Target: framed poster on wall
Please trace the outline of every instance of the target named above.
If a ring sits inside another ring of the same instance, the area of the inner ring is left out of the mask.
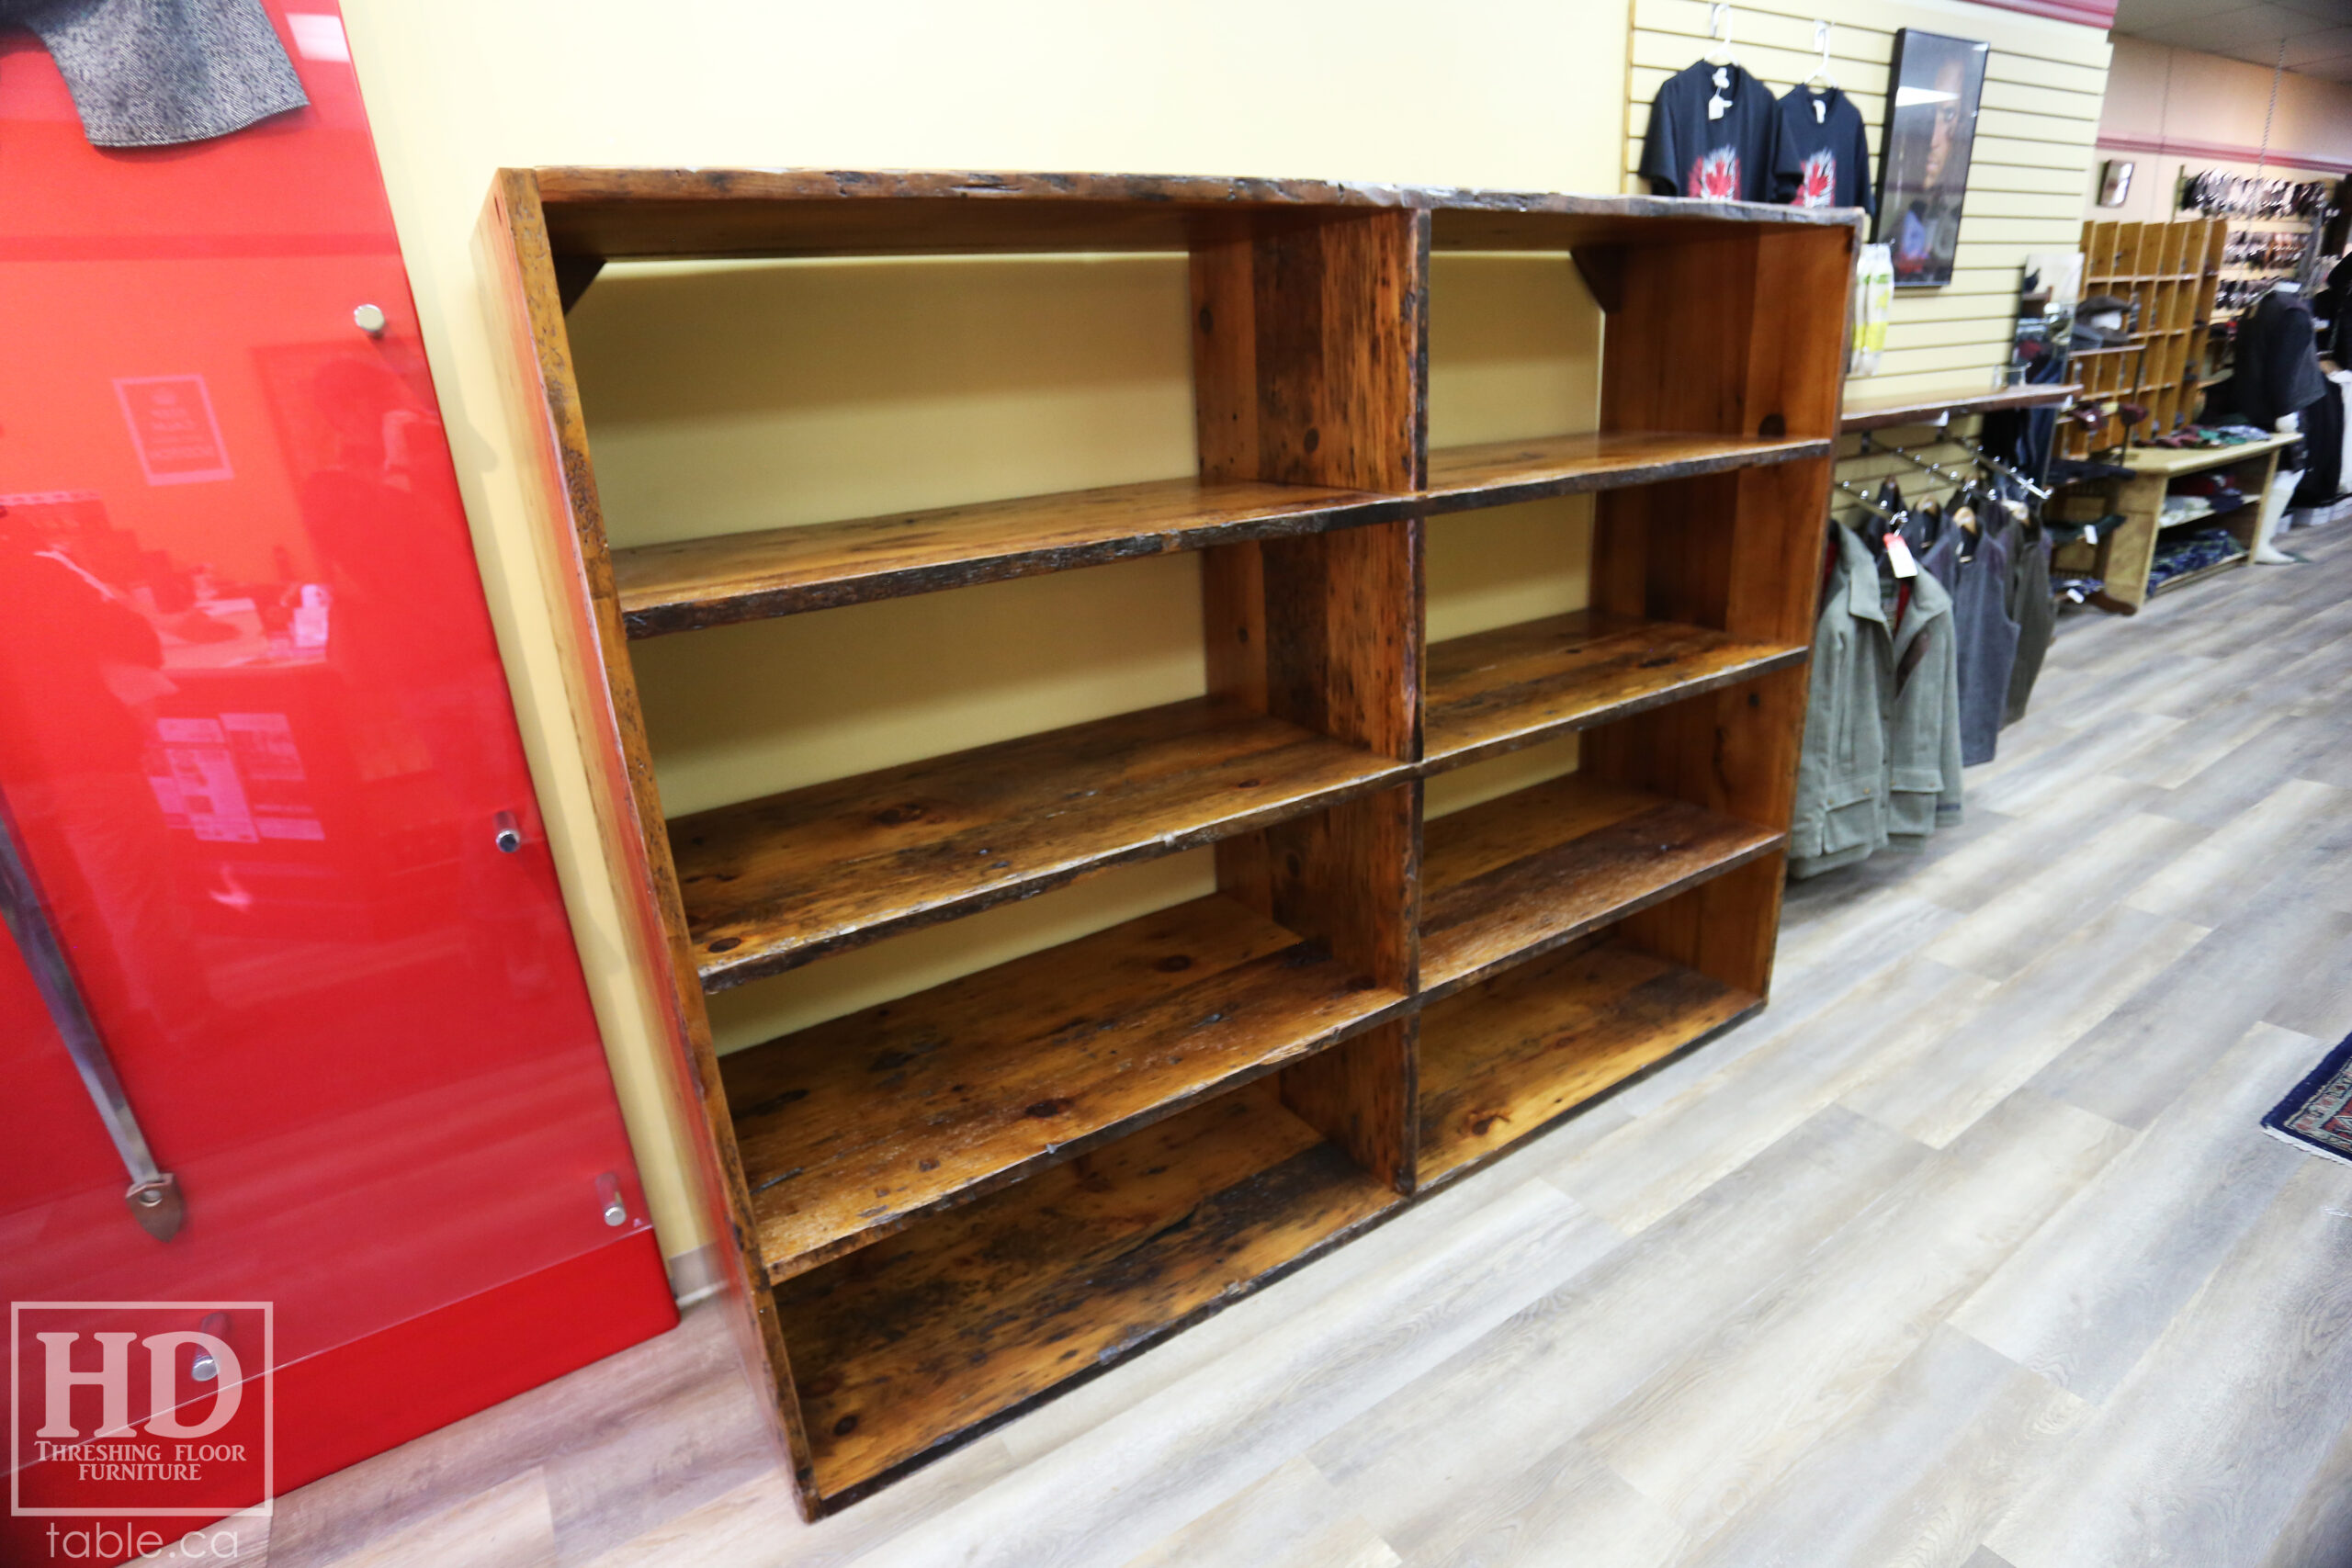
[[[1904,28],[1896,33],[1882,137],[1881,182],[1874,240],[1891,245],[1897,288],[1941,287],[1951,282],[1989,44]]]

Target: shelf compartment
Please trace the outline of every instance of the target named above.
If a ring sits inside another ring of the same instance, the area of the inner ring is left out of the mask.
[[[1311,943],[1233,899],[1215,894],[726,1056],[720,1064],[769,1279],[784,1280],[902,1228],[919,1213],[967,1201],[1332,1043],[1408,1006],[1405,992],[1376,987]]]
[[[1808,647],[1753,642],[1696,626],[1578,611],[1431,644],[1427,650],[1424,769],[1432,772],[1510,750],[1558,733],[1617,717],[1805,661]]]
[[[1425,829],[1420,964],[1421,992],[1432,998],[1459,988],[1504,965],[1548,951],[1769,852],[1784,842],[1785,834],[1661,795],[1572,773],[1429,822]]]
[[[691,941],[705,989],[719,990],[888,933],[1052,889],[1096,869],[1193,847],[1363,794],[1408,773],[1409,767],[1220,699],[1202,697],[821,784],[674,819],[669,829]]]
[[[1545,1127],[1597,1096],[1756,1011],[1763,999],[1613,938],[1522,965],[1432,1005],[1421,1015],[1419,1052],[1419,1172],[1422,1187],[1464,1169]]]
[[[1622,432],[1582,434],[1430,449],[1428,455],[1427,507],[1431,513],[1475,509],[1827,456],[1833,444],[1826,438],[1755,439],[1700,434]]]
[[[1416,504],[1410,498],[1323,487],[1189,478],[1117,486],[616,549],[613,569],[624,625],[633,639],[1182,550],[1401,518]]]
[[[923,1221],[775,1289],[793,1359],[820,1490],[830,1506],[848,1501],[927,1454],[978,1433],[1242,1295],[1376,1220],[1402,1201],[1280,1103],[1274,1081],[1265,1077],[969,1204]]]

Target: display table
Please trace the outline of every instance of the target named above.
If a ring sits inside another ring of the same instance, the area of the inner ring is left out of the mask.
[[[2148,580],[2155,548],[2164,529],[2162,504],[2173,479],[2222,469],[2232,469],[2236,488],[2247,495],[2247,503],[2234,510],[2186,520],[2171,527],[2219,523],[2250,549],[2262,500],[2275,476],[2278,454],[2301,437],[2288,433],[2229,446],[2187,449],[2147,447],[2132,449],[2117,461],[2134,471],[2131,479],[2117,481],[2113,510],[2124,519],[2093,545],[2063,546],[2052,561],[2057,570],[2095,573],[2104,579],[2107,597],[2121,605],[2123,614],[2135,613],[2151,593]],[[2242,554],[2227,561],[2170,580],[2159,586],[2166,589],[2245,563],[2248,556]]]

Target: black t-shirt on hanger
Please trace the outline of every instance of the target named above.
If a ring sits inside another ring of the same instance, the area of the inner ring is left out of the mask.
[[[1860,110],[1836,86],[1818,93],[1801,84],[1780,99],[1777,107],[1777,201],[1802,207],[1860,207],[1875,216],[1875,190],[1871,180],[1866,129]]]
[[[1655,194],[1721,200],[1770,201],[1774,186],[1776,107],[1766,85],[1736,64],[1718,67],[1702,60],[1676,73],[1661,85],[1652,106],[1640,168]],[[1710,118],[1709,103],[1723,100],[1720,115]]]

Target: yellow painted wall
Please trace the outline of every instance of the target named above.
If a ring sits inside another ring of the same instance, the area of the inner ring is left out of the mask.
[[[607,1046],[665,1252],[676,1257],[703,1242],[650,999],[626,963],[619,897],[605,880],[501,403],[470,234],[493,168],[558,163],[1069,169],[1288,175],[1581,191],[1619,188],[1641,34],[1629,13],[1690,0],[1464,0],[1444,7],[1373,0],[1198,0],[1146,7],[1020,0],[982,9],[917,0],[816,9],[718,0],[657,9],[591,0],[345,0],[346,17],[525,734]],[[571,317],[591,431],[614,537],[626,543],[1183,473],[1193,466],[1182,263],[1175,257],[611,267]],[[1202,683],[1195,559],[1176,556],[644,644],[640,665],[666,804],[677,812],[1194,693]],[[1564,258],[1443,257],[1432,283],[1431,439],[1439,444],[1590,427],[1600,321]],[[1209,884],[1197,853],[1112,873],[1068,890],[864,949],[716,998],[713,1021],[727,1049],[1191,896]],[[1429,559],[1431,633],[1442,637],[1582,604],[1588,508],[1562,502],[1439,521]],[[1553,746],[1451,775],[1430,789],[1435,813],[1573,765],[1573,746]],[[1994,289],[2018,244],[2005,232],[1978,256],[1967,298]],[[2058,92],[2080,96],[2105,51],[2073,39]],[[2017,20],[2006,14],[1912,0],[1911,11]],[[1911,378],[1951,364],[1929,352]]]

